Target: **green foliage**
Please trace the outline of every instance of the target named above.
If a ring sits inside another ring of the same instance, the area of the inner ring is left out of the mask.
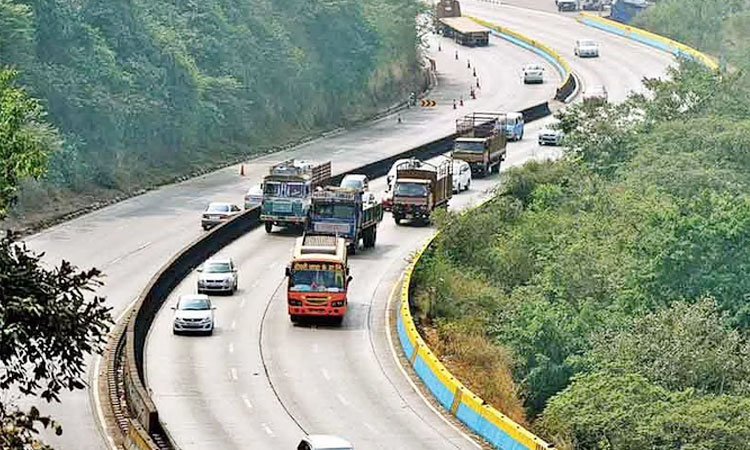
[[[378,0],[351,1],[255,0],[237,3],[220,0],[167,2],[131,1],[0,0],[0,64],[18,65],[30,90],[47,103],[52,122],[66,135],[66,148],[53,157],[49,180],[62,187],[88,191],[92,186],[127,190],[235,156],[252,154],[258,147],[299,137],[306,132],[346,122],[404,95],[419,82],[415,18],[419,7],[416,1]]]
[[[58,137],[55,130],[46,123],[44,110],[36,99],[30,98],[26,91],[14,84],[18,73],[14,71],[0,68],[0,220],[4,217],[8,208],[16,201],[19,182],[25,178],[39,178],[45,173],[49,155],[58,145]]]
[[[574,441],[576,449],[587,450],[639,450],[652,448],[667,449],[712,450],[744,450],[750,437],[750,417],[745,413],[750,404],[750,399],[736,396],[699,396],[692,391],[672,392],[651,383],[638,374],[617,375],[605,372],[597,372],[575,378],[570,386],[551,400],[540,421],[540,428],[548,435]]]

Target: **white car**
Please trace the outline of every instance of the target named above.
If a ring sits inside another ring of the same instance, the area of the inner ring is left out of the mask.
[[[296,450],[353,450],[354,448],[351,443],[340,437],[329,435],[307,435],[298,445]]]
[[[599,45],[595,41],[587,39],[582,39],[580,40],[576,40],[574,50],[574,55],[581,57],[599,57]]]
[[[469,189],[472,179],[471,169],[469,163],[465,161],[456,159],[457,160],[453,160],[453,192],[456,193]]]
[[[245,210],[260,206],[262,203],[263,197],[263,193],[262,188],[260,184],[250,187],[244,197],[244,206]]]
[[[220,202],[212,202],[207,207],[202,214],[201,225],[204,230],[207,230],[224,222],[230,219],[241,212],[241,209],[236,205],[230,203]]]
[[[214,325],[214,309],[208,296],[204,294],[189,294],[180,296],[177,304],[170,308],[174,311],[173,324],[173,334],[188,333],[203,333],[209,335],[213,335]]]
[[[538,64],[528,64],[523,67],[523,76],[524,84],[537,83],[544,83],[544,67]]]
[[[608,94],[605,86],[601,85],[595,85],[585,90],[582,95],[582,99],[584,103],[602,104],[608,102]]]
[[[393,164],[387,175],[386,179],[388,186],[388,191],[392,190],[392,184],[395,179],[396,175],[397,167],[402,164],[413,160],[418,162],[418,160],[412,159],[399,159]]]
[[[540,130],[538,137],[538,143],[540,146],[545,145],[549,145],[560,146],[563,140],[564,136],[564,132],[549,125],[547,125]]]
[[[209,259],[197,269],[198,274],[197,287],[198,294],[205,292],[222,292],[232,294],[238,289],[238,272],[236,267],[231,258],[216,258]]]
[[[367,176],[363,174],[351,174],[344,176],[339,187],[353,189],[363,192],[369,190],[369,180]]]

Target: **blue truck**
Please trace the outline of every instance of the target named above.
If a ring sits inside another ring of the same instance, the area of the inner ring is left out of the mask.
[[[611,10],[610,18],[619,22],[627,24],[631,23],[636,16],[646,9],[650,5],[644,0],[616,0],[613,4]]]
[[[308,231],[317,235],[331,235],[345,238],[350,254],[355,254],[361,239],[364,248],[371,248],[375,246],[378,224],[383,220],[383,206],[370,191],[339,187],[328,186],[315,190],[312,195],[312,203],[308,225]]]
[[[264,224],[266,232],[271,233],[274,225],[298,228],[304,230],[307,226],[312,195],[316,188],[326,184],[331,178],[331,162],[320,163],[291,159],[275,165],[270,168],[269,174],[264,177],[262,188],[263,193],[260,219]]]

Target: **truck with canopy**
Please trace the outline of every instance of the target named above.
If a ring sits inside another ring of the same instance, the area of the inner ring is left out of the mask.
[[[397,166],[396,175],[393,191],[392,214],[396,224],[400,224],[404,218],[414,222],[429,223],[432,212],[438,207],[447,207],[449,201],[452,196],[453,170],[452,159],[439,157],[439,161],[434,164],[413,159],[402,163]]]
[[[472,173],[481,176],[488,175],[494,170],[499,171],[500,166],[506,155],[506,146],[507,140],[505,131],[507,115],[503,113],[491,112],[476,112],[456,120],[456,130],[459,136],[454,141],[452,158],[466,161],[470,165]]]
[[[345,239],[350,253],[355,253],[361,239],[365,249],[375,247],[378,225],[383,219],[383,206],[370,191],[340,187],[327,186],[313,191],[308,231],[317,234],[322,234],[341,237]]]
[[[269,174],[264,177],[262,186],[263,194],[260,219],[264,224],[266,232],[271,232],[274,225],[283,226],[294,226],[304,229],[307,224],[312,194],[315,188],[325,184],[331,179],[331,161],[320,163],[291,159],[275,165],[270,168]]]

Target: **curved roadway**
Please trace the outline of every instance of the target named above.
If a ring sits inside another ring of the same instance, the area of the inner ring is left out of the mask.
[[[261,180],[271,164],[292,157],[322,160],[332,159],[334,173],[350,169],[434,140],[452,132],[456,115],[478,110],[491,110],[500,107],[510,108],[545,100],[549,95],[549,85],[535,86],[522,90],[518,67],[508,68],[496,56],[506,52],[526,61],[530,57],[509,44],[500,43],[496,46],[473,51],[471,64],[477,66],[481,89],[476,100],[468,100],[469,86],[474,83],[473,70],[466,67],[467,49],[458,49],[460,59],[455,61],[455,48],[448,45],[438,52],[434,46],[427,52],[436,60],[438,84],[428,97],[437,101],[438,107],[430,109],[413,109],[402,112],[403,124],[397,124],[394,116],[289,150],[260,157],[247,163],[245,177],[238,176],[239,167],[235,166],[147,193],[48,229],[27,239],[30,248],[47,253],[45,260],[53,264],[64,258],[81,267],[98,267],[106,274],[105,285],[98,293],[105,296],[116,317],[126,311],[154,273],[177,252],[203,232],[199,227],[200,213],[208,202],[224,200],[240,203],[246,189]],[[63,424],[64,433],[60,438],[46,433],[45,438],[58,449],[92,450],[104,448],[106,443],[96,418],[98,414],[93,393],[87,390],[62,394],[62,404],[40,405],[44,413],[50,413]],[[452,99],[459,99],[462,94],[466,102],[463,109],[453,110]],[[90,364],[89,381],[93,384],[96,364]]]
[[[388,291],[405,264],[403,260],[431,230],[426,228],[394,227],[388,216],[382,225],[377,247],[353,258],[352,309],[341,329],[291,327],[277,291],[293,240],[289,236],[252,233],[226,250],[241,262],[242,291],[235,297],[219,298],[219,328],[213,339],[172,337],[161,316],[149,339],[147,376],[162,415],[172,433],[185,448],[235,448],[253,442],[273,443],[272,448],[284,448],[302,433],[292,416],[306,432],[342,432],[364,448],[428,448],[467,448],[473,446],[419,400],[393,362],[383,324]],[[413,110],[404,114],[404,124],[396,125],[393,116],[341,135],[252,161],[246,178],[239,178],[235,167],[146,194],[47,230],[29,239],[31,247],[46,251],[51,262],[63,256],[79,265],[101,267],[108,275],[103,291],[116,313],[124,311],[157,268],[199,234],[198,211],[210,200],[226,199],[238,202],[250,182],[257,182],[271,163],[293,156],[317,159],[334,158],[334,171],[341,171],[420,144],[451,132],[455,116],[475,110],[517,109],[550,97],[551,84],[526,88],[520,81],[519,66],[537,58],[495,39],[491,48],[459,49],[461,60],[454,61],[452,47],[443,40],[442,52],[435,52],[440,84],[432,96],[440,103],[435,110]],[[672,59],[666,54],[580,25],[566,16],[466,0],[465,11],[531,35],[562,51],[586,84],[606,84],[613,100],[622,99],[628,91],[639,87],[642,76],[659,76]],[[64,395],[63,404],[48,408],[66,427],[62,438],[49,439],[57,448],[98,449],[104,445],[95,420],[95,411],[86,392]],[[602,59],[582,61],[572,58],[572,42],[578,37],[594,37],[603,43]],[[479,99],[454,112],[449,101],[467,92],[473,79],[464,59],[468,56],[477,67],[482,86]],[[530,138],[510,146],[510,158],[520,162],[540,152]],[[482,184],[478,182],[471,194],[456,196],[453,207],[472,201]]]
[[[286,310],[284,267],[292,250],[293,240],[290,236],[268,236],[261,229],[234,243],[221,253],[239,261],[243,289],[234,297],[216,297],[218,329],[214,339],[171,336],[171,313],[164,309],[155,322],[147,347],[148,381],[163,420],[183,449],[256,447],[261,448],[292,448],[303,433],[335,433],[351,439],[357,449],[395,449],[475,448],[475,444],[432,412],[403,378],[391,352],[386,325],[390,289],[394,286],[410,252],[433,232],[428,228],[398,227],[387,216],[379,231],[377,248],[358,254],[351,259],[353,277],[350,310],[341,327],[291,325]],[[586,83],[609,85],[613,100],[622,100],[630,89],[636,89],[644,73],[619,68],[615,79],[604,68],[622,64],[627,55],[602,56],[599,60],[570,61]],[[556,15],[513,11],[529,22],[532,15],[551,22],[532,27],[541,41],[552,43],[566,56],[564,44],[575,39],[550,25],[562,20],[577,36],[596,36],[606,49],[615,40]],[[553,153],[548,149],[539,149],[533,138],[509,146],[510,165]],[[450,207],[460,209],[481,197],[498,179],[476,180],[473,191],[454,197]],[[671,58],[634,45],[656,75],[661,74]],[[531,57],[517,51],[498,54],[498,61],[505,72]],[[195,291],[195,279],[191,276],[176,290],[171,302],[180,294]],[[494,20],[504,14],[482,10],[481,17]],[[372,183],[372,190],[383,189],[382,179]],[[474,50],[464,50],[473,59]],[[534,126],[526,136],[535,136]],[[539,31],[554,28],[550,34]]]

